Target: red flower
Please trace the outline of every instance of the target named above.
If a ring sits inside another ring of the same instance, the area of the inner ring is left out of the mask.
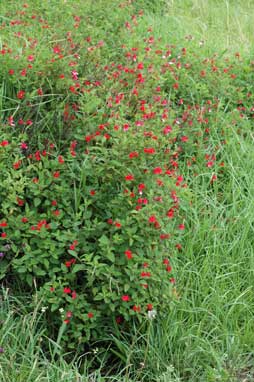
[[[162,172],[162,168],[158,167],[157,167],[153,169],[153,173],[156,174],[162,174],[163,170]]]
[[[155,153],[155,149],[153,148],[144,148],[144,153],[150,154],[154,154]]]
[[[0,227],[7,227],[8,225],[6,221],[2,221],[4,222],[0,222]]]
[[[71,295],[72,295],[72,299],[75,300],[77,296],[77,295],[76,291],[73,291]]]
[[[140,276],[143,277],[151,277],[151,273],[149,272],[141,272]]]
[[[17,98],[19,99],[23,99],[25,95],[25,91],[21,90],[17,93]]]
[[[151,215],[148,220],[150,224],[151,223],[156,223],[157,221],[156,217],[154,216],[156,215]]]
[[[134,176],[130,174],[129,173],[126,177],[125,175],[125,179],[126,181],[130,181],[134,180]]]
[[[34,56],[33,55],[29,55],[27,58],[27,59],[29,62],[33,62],[34,60]]]
[[[19,169],[22,163],[22,161],[20,160],[18,161],[13,164],[13,168],[17,170],[18,169]]]
[[[128,260],[129,260],[133,258],[132,253],[132,251],[131,250],[127,250],[126,249],[125,254]]]
[[[163,130],[163,134],[166,135],[171,132],[172,132],[172,127],[169,125],[167,125]]]
[[[161,240],[164,240],[169,238],[170,236],[170,234],[161,234],[160,237]]]
[[[174,211],[175,210],[171,209],[167,212],[167,217],[172,218],[174,217]]]
[[[63,291],[65,294],[70,294],[71,293],[71,289],[69,287],[65,287]]]
[[[152,309],[153,311],[153,306],[150,302],[148,305],[147,303],[147,310],[151,311]]]
[[[25,201],[17,197],[16,199],[19,206],[23,206],[25,202],[23,202]]]
[[[14,121],[13,116],[9,116],[11,117],[8,117],[8,122],[9,126],[10,126],[14,127],[15,125]]]
[[[145,188],[145,184],[140,184],[139,183],[138,188],[139,193],[143,193],[142,192]]]
[[[130,297],[128,295],[124,295],[121,297],[122,301],[126,302],[130,301]]]
[[[95,315],[91,312],[88,312],[87,315],[88,318],[93,318],[94,316]]]
[[[138,152],[134,151],[135,152],[131,152],[129,155],[130,160],[131,159],[139,156]]]
[[[59,171],[55,171],[53,174],[54,179],[55,178],[59,178],[60,176],[60,172]]]
[[[72,316],[72,312],[71,311],[67,311],[66,316],[67,318],[71,318]]]
[[[58,163],[63,164],[64,163],[64,159],[61,155],[59,156],[58,157]]]
[[[139,313],[141,311],[141,307],[136,305],[135,304],[132,308],[132,310]]]
[[[0,144],[0,146],[4,147],[10,144],[9,143],[7,140],[3,140]]]
[[[7,236],[8,235],[4,232],[2,232],[1,235],[2,238],[6,238]]]

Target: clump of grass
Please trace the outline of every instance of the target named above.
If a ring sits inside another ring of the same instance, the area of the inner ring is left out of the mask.
[[[137,28],[141,32],[152,26],[156,37],[169,44],[189,45],[194,54],[211,57],[216,51],[221,58],[231,53],[240,52],[240,56],[235,66],[242,90],[232,99],[229,91],[208,82],[207,89],[213,89],[215,95],[220,95],[221,106],[211,125],[210,147],[218,146],[218,154],[224,170],[218,173],[219,182],[211,185],[209,174],[200,162],[205,153],[205,146],[201,147],[195,169],[197,177],[187,167],[184,174],[192,191],[192,204],[188,210],[189,230],[185,237],[185,250],[172,260],[177,276],[176,300],[174,304],[169,303],[168,310],[163,317],[157,317],[150,323],[147,333],[142,333],[137,329],[130,335],[116,325],[115,332],[107,339],[102,339],[104,346],[99,341],[89,354],[82,354],[73,358],[68,354],[63,354],[61,348],[61,332],[56,342],[47,337],[40,303],[32,313],[23,298],[19,301],[3,291],[1,299],[0,316],[1,323],[0,332],[0,380],[8,382],[47,382],[51,381],[100,382],[108,381],[129,382],[147,381],[152,382],[196,382],[200,381],[249,382],[254,380],[253,357],[254,288],[253,283],[254,255],[253,248],[254,207],[252,202],[254,188],[252,119],[248,116],[237,122],[240,132],[234,127],[234,108],[241,96],[251,90],[252,69],[247,65],[252,57],[251,45],[254,21],[254,6],[251,1],[215,1],[193,0],[187,1],[171,0],[158,3],[145,1],[140,3],[145,13]],[[91,1],[87,3],[92,15],[88,22],[88,29],[97,40],[103,35],[103,28],[107,29],[106,40],[109,46],[107,52],[112,60],[117,58],[119,54],[111,37],[117,32],[122,21],[119,10],[115,11],[111,26],[108,7],[105,27],[105,3],[101,1],[96,3]],[[42,134],[52,134],[53,112],[42,114],[43,103],[38,106],[36,117],[42,128]],[[200,93],[194,80],[189,77],[190,87],[186,99],[201,103],[206,101],[199,98]],[[139,34],[130,34],[122,36],[130,46],[138,43]],[[54,6],[51,11],[47,3],[42,11],[51,21],[58,2],[51,2]],[[91,77],[94,61],[83,68]],[[1,90],[3,95],[10,94],[4,81]],[[60,130],[57,136],[61,146],[63,135]],[[49,94],[53,101],[55,96],[49,84]],[[70,4],[78,9],[74,2],[62,2],[66,6]],[[97,370],[93,369],[92,357],[96,360]],[[222,129],[226,144],[221,145]],[[95,58],[106,62],[106,55]],[[32,6],[40,8],[39,2],[34,2]],[[58,13],[64,18],[64,12],[61,8]],[[111,365],[104,360],[115,360]],[[105,348],[108,339],[111,346]],[[72,17],[68,7],[68,17]]]

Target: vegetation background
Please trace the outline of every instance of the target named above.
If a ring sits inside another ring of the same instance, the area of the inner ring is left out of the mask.
[[[228,169],[217,192],[211,192],[202,167],[197,178],[193,179],[191,186],[195,197],[192,207],[188,213],[193,228],[186,236],[184,256],[178,257],[174,264],[176,271],[179,298],[165,320],[152,320],[146,335],[123,333],[117,329],[113,334],[115,363],[111,368],[106,361],[105,354],[100,353],[100,343],[89,351],[90,359],[85,354],[71,359],[61,352],[61,343],[46,337],[40,300],[37,308],[31,313],[23,295],[14,297],[6,288],[2,290],[0,312],[0,381],[7,382],[114,382],[136,382],[140,381],[171,382],[254,382],[254,235],[254,206],[253,202],[254,182],[253,119],[245,119],[244,134],[239,135],[228,122],[227,105],[219,122],[227,125],[228,147],[220,154]],[[236,66],[237,73],[250,91],[253,87],[243,72],[254,60],[254,3],[250,0],[237,1],[231,0],[172,0],[167,1],[138,0],[136,5],[145,12],[139,26],[140,34],[151,25],[156,38],[161,37],[163,41],[183,47],[191,41],[193,50],[205,58],[216,54],[222,60],[227,57],[234,62],[236,52],[241,57]],[[99,36],[110,26],[104,23],[105,13],[117,15],[116,0],[96,0],[96,7],[92,7],[93,1],[45,1],[46,6],[50,6],[53,19],[61,7],[63,24],[66,10],[72,11],[73,7],[79,8],[79,12],[85,14],[92,8]],[[2,22],[9,7],[17,6],[16,2],[11,1],[0,5]],[[50,353],[45,354],[41,345],[42,338],[48,342]],[[34,0],[33,4],[39,12],[44,3]],[[215,128],[213,138],[214,142],[221,140]],[[116,54],[112,40],[111,52],[113,58]],[[98,366],[95,371],[91,366],[95,359]],[[114,33],[114,24],[110,25]],[[229,96],[228,105],[232,102]]]

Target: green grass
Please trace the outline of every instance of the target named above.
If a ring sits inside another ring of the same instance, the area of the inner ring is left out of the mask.
[[[226,50],[233,53],[240,52],[250,57],[253,52],[253,47],[252,40],[253,36],[254,14],[254,6],[253,1],[249,0],[244,1],[224,0],[166,0],[166,11],[159,17],[155,17],[151,16],[150,21],[154,27],[155,33],[178,42],[179,38],[192,37],[196,45],[196,49],[201,49],[206,53],[220,52]]]
[[[122,365],[112,377],[112,369],[106,370],[99,343],[98,348],[98,370],[91,370],[85,355],[68,363],[63,353],[57,359],[52,356],[58,345],[46,337],[43,325],[43,316],[40,305],[33,313],[29,313],[23,303],[10,297],[3,290],[0,311],[0,344],[4,349],[4,353],[0,354],[0,382],[17,382],[102,382],[106,381],[131,382],[145,381],[164,382],[250,382],[254,380],[254,238],[254,206],[253,202],[254,184],[254,161],[252,125],[250,120],[244,128],[247,134],[237,135],[225,113],[217,124],[227,126],[226,137],[228,141],[226,147],[221,149],[221,160],[225,162],[224,179],[220,179],[220,186],[211,186],[204,170],[196,177],[189,179],[194,198],[189,214],[189,232],[186,236],[185,250],[172,261],[177,275],[177,286],[179,297],[175,304],[169,303],[168,316],[161,320],[153,320],[146,336],[137,333],[131,338],[126,334],[117,332],[112,336],[114,345],[111,351],[122,361]],[[154,11],[144,9],[146,14],[139,26],[140,31],[152,25],[156,37],[160,36],[170,44],[175,43],[188,47],[190,36],[193,49],[208,55],[240,52],[246,60],[252,59],[253,49],[252,44],[254,29],[254,5],[253,1],[167,0],[164,12],[154,3],[151,7]],[[221,139],[214,132],[213,140],[215,144]],[[101,14],[105,4],[101,2]]]

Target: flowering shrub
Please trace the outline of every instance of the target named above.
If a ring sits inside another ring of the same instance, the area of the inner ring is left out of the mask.
[[[220,109],[228,107],[227,98],[230,91],[234,106],[229,109],[239,127],[248,113],[252,116],[251,93],[241,94],[241,104],[237,96],[241,89],[241,80],[236,78],[232,65],[213,57],[204,59],[193,55],[191,41],[188,48],[175,46],[153,36],[152,28],[142,25],[142,12],[129,2],[111,1],[118,8],[114,15],[105,13],[105,31],[93,30],[92,23],[75,10],[75,5],[66,16],[70,23],[54,23],[62,17],[46,18],[50,15],[46,6],[44,15],[35,14],[32,1],[7,14],[10,20],[0,27],[6,35],[0,59],[3,69],[2,78],[4,97],[0,148],[1,204],[0,224],[1,234],[1,278],[28,291],[37,290],[43,300],[50,329],[54,332],[64,322],[69,326],[64,338],[70,348],[100,338],[102,334],[113,326],[113,321],[131,326],[132,319],[141,323],[150,311],[164,312],[175,294],[175,274],[172,265],[174,255],[183,249],[182,237],[188,224],[188,207],[193,195],[188,184],[196,174],[196,164],[201,163],[211,187],[223,173],[223,163],[220,157],[220,148],[214,145],[210,125],[219,118]],[[119,30],[120,42],[115,39],[110,24]],[[97,12],[96,5],[91,5],[87,12],[92,16]],[[224,126],[219,126],[215,133],[224,135]],[[227,144],[223,138],[220,145]]]

